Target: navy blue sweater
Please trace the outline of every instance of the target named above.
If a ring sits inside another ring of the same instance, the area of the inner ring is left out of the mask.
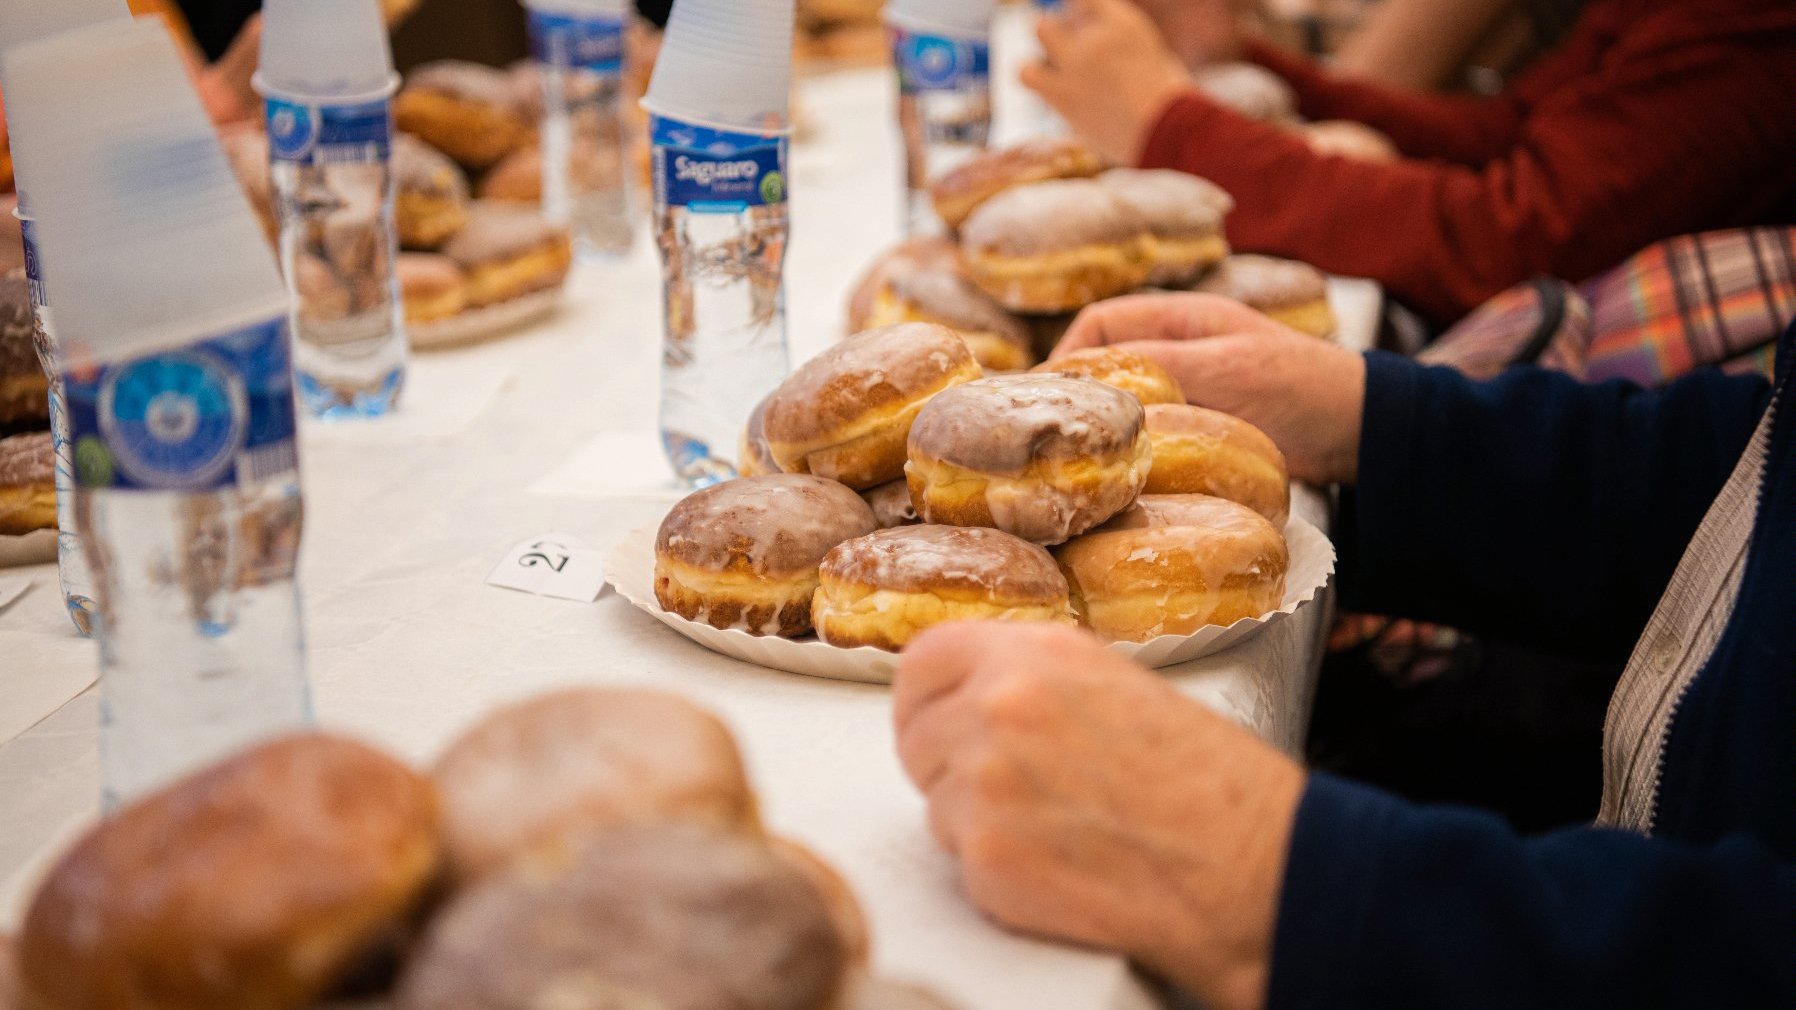
[[[1626,1008],[1796,1007],[1796,425],[1789,387],[1796,346],[1796,328],[1779,346],[1778,398],[1759,510],[1738,602],[1721,640],[1674,715],[1666,746],[1652,838],[1589,827],[1526,840],[1490,814],[1418,806],[1325,775],[1313,776],[1300,805],[1282,892],[1269,998],[1272,1010]],[[1548,372],[1518,368],[1486,384],[1377,353],[1370,356],[1358,487],[1349,497],[1341,542],[1343,603],[1356,609],[1430,619],[1566,652],[1625,659],[1708,507],[1726,481],[1774,394],[1764,380],[1701,374],[1652,393],[1619,383],[1587,386]]]

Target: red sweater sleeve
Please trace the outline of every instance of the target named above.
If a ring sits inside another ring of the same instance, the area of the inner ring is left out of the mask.
[[[1288,54],[1261,43],[1249,43],[1247,57],[1286,80],[1298,95],[1300,113],[1309,120],[1347,119],[1370,125],[1388,135],[1404,155],[1414,158],[1436,158],[1473,167],[1499,157],[1514,142],[1522,120],[1521,103],[1512,96],[1482,97],[1406,91],[1334,76],[1310,59]]]
[[[1233,194],[1239,204],[1227,227],[1237,248],[1300,258],[1331,272],[1370,277],[1439,324],[1452,321],[1506,287],[1542,273],[1580,281],[1663,237],[1788,218],[1796,213],[1790,166],[1796,163],[1796,122],[1788,103],[1796,88],[1796,6],[1785,0],[1685,0],[1658,4],[1631,22],[1598,66],[1546,90],[1529,108],[1510,149],[1480,168],[1412,160],[1385,166],[1314,154],[1298,137],[1245,119],[1193,93],[1174,102],[1152,130],[1141,159],[1143,166],[1177,168],[1210,178]]]

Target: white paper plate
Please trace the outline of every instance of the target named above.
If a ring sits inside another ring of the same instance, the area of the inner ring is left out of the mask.
[[[0,535],[0,568],[47,563],[57,561],[57,531],[52,528],[18,536]]]
[[[406,328],[412,350],[439,350],[472,344],[501,337],[552,314],[561,304],[564,288],[558,285],[554,288],[529,294],[504,302],[467,311],[445,320],[410,325]]]
[[[654,546],[658,525],[638,528],[612,549],[606,563],[608,579],[621,596],[687,638],[715,652],[764,667],[803,675],[888,685],[894,677],[897,655],[868,647],[849,649],[831,646],[813,637],[795,640],[713,628],[661,609],[654,595]],[[1144,643],[1111,643],[1112,650],[1151,668],[1165,668],[1232,648],[1308,603],[1326,586],[1334,570],[1335,550],[1328,537],[1304,520],[1292,518],[1285,529],[1290,555],[1285,596],[1279,609],[1256,618],[1245,618],[1227,626],[1210,626],[1187,636],[1162,636]]]

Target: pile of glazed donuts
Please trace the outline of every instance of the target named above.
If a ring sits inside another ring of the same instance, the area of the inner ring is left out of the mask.
[[[506,71],[460,61],[440,61],[415,68],[394,101],[395,132],[391,160],[395,191],[395,224],[402,250],[396,264],[407,324],[419,327],[562,286],[573,262],[569,231],[541,216],[541,158],[536,125],[541,115],[541,83],[534,66],[525,61]],[[347,314],[362,309],[355,279],[385,275],[372,268],[366,257],[386,254],[369,243],[326,243],[328,258],[302,254],[293,266],[307,312]],[[269,169],[267,138],[256,128],[228,132],[222,139],[231,163],[273,242],[279,226]],[[573,166],[599,182],[621,179],[621,159],[587,145],[575,145]],[[377,209],[346,201],[326,227],[367,230]]]
[[[838,873],[806,848],[765,832],[737,744],[721,720],[674,695],[640,690],[577,689],[543,696],[493,713],[453,741],[426,773],[359,742],[318,733],[265,742],[131,804],[91,829],[53,866],[33,897],[16,943],[0,935],[0,1007],[41,1010],[131,1007],[147,1010],[455,1010],[544,1010],[551,1007],[740,1008],[744,1010],[945,1010],[925,991],[868,978],[870,931],[857,899]]]
[[[829,645],[899,650],[922,629],[944,621],[974,619],[1079,623],[1113,640],[1139,642],[1266,614],[1282,603],[1289,558],[1283,531],[1289,508],[1289,482],[1282,454],[1266,435],[1237,418],[1188,404],[1172,376],[1140,354],[1118,348],[1081,350],[1024,373],[986,377],[960,333],[932,323],[901,323],[857,333],[799,368],[761,404],[747,424],[741,449],[744,477],[696,492],[672,508],[656,534],[655,595],[664,610],[717,628],[797,638],[813,631]]]
[[[1182,172],[1107,168],[1096,154],[1075,141],[1054,138],[987,153],[938,178],[930,188],[933,204],[951,237],[910,240],[877,257],[857,285],[847,309],[852,332],[899,322],[933,322],[962,332],[982,366],[998,372],[1026,368],[1049,350],[1078,310],[1098,301],[1142,290],[1200,290],[1235,299],[1314,336],[1329,336],[1336,328],[1323,274],[1306,264],[1264,256],[1231,255],[1223,224],[1234,203],[1225,191],[1206,180]]]

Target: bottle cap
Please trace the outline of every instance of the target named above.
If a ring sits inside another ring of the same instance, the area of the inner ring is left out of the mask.
[[[652,114],[705,126],[756,133],[783,133],[788,130],[795,0],[677,0],[673,8],[647,95],[641,104]]]
[[[964,38],[989,38],[996,7],[996,0],[889,0],[884,11],[887,22],[899,28],[914,32]]]
[[[37,173],[32,198],[51,304],[58,305],[58,332],[71,362],[119,360],[193,342],[285,311],[286,294],[267,242],[226,158],[164,26],[121,19],[57,35],[17,48],[9,56],[8,109]]]
[[[263,23],[259,69],[253,81],[259,93],[301,103],[348,104],[377,100],[391,94],[397,84],[387,33],[378,0],[266,0],[263,6]]]

